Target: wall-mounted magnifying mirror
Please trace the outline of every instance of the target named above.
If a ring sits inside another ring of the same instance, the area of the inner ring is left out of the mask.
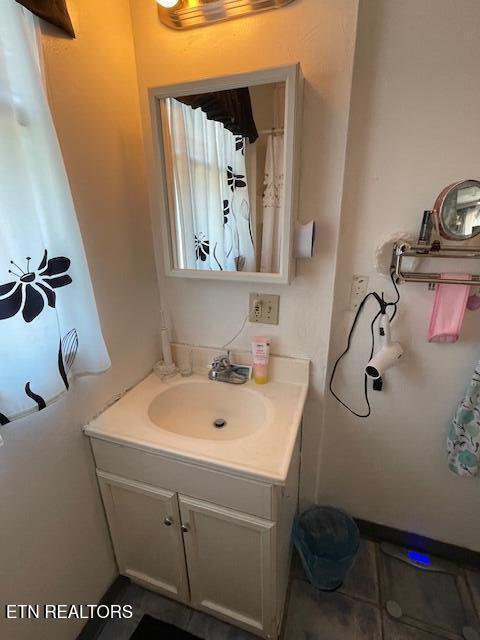
[[[446,187],[440,194],[435,202],[434,209],[438,216],[440,231],[443,237],[453,240],[464,240],[472,238],[480,233],[480,181],[474,180],[463,180],[454,183]]]
[[[150,90],[152,118],[157,155],[159,205],[158,210],[162,225],[163,253],[167,260],[167,274],[176,276],[281,282],[288,282],[291,275],[291,247],[295,194],[294,180],[299,68],[295,65],[287,67],[154,89]]]

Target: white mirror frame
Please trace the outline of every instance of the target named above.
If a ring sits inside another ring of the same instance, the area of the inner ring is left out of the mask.
[[[292,250],[298,194],[299,138],[300,133],[303,80],[299,64],[285,66],[221,77],[211,78],[180,84],[149,88],[149,100],[154,161],[151,191],[153,199],[151,210],[155,253],[158,270],[163,259],[166,275],[174,277],[275,284],[289,284],[294,275],[294,260],[292,256]],[[164,98],[274,83],[286,82],[285,101],[285,203],[281,232],[280,268],[279,273],[213,271],[176,268],[173,253],[171,227],[172,223],[169,202],[167,176],[163,143],[161,110],[158,102]]]

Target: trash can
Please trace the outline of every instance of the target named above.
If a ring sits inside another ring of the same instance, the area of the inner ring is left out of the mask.
[[[336,590],[341,585],[353,562],[358,551],[360,540],[358,528],[353,519],[346,513],[338,509],[328,506],[314,506],[297,516],[294,523],[293,538],[295,546],[300,556],[304,569],[311,584],[321,590]]]

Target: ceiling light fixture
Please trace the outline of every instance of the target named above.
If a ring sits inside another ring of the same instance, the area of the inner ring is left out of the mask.
[[[171,9],[175,7],[175,6],[179,4],[179,0],[156,0],[159,5],[164,8]]]
[[[159,16],[162,23],[172,28],[180,30],[203,26],[217,22],[246,16],[257,12],[281,8],[293,2],[292,0],[168,0],[157,0]]]

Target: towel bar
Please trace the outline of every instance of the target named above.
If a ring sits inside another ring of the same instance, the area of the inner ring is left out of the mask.
[[[393,245],[391,268],[391,272],[397,284],[413,282],[436,284],[459,284],[468,285],[480,283],[480,275],[472,275],[471,280],[455,278],[443,279],[440,273],[402,272],[402,261],[405,257],[428,258],[452,258],[463,259],[480,258],[480,248],[447,246],[443,246],[436,243],[429,245],[412,245],[407,242],[398,242]]]

